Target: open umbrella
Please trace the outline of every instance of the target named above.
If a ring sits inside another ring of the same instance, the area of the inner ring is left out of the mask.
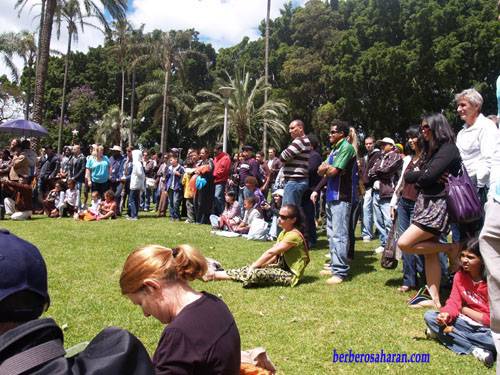
[[[48,132],[45,128],[38,124],[34,122],[22,119],[13,120],[7,121],[0,125],[0,132],[9,133],[18,135],[26,137],[40,137],[47,136]]]

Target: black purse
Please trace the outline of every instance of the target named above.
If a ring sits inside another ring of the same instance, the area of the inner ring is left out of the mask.
[[[396,258],[397,242],[399,237],[398,233],[398,229],[397,214],[393,221],[390,232],[389,232],[386,244],[383,251],[381,261],[381,266],[386,269],[394,269],[398,266],[398,261]]]

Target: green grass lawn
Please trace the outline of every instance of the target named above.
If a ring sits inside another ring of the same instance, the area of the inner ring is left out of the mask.
[[[401,265],[395,270],[385,270],[380,267],[379,260],[371,251],[378,243],[357,243],[349,281],[337,286],[328,286],[318,275],[324,262],[327,245],[326,239],[321,237],[319,249],[311,250],[311,262],[306,271],[304,281],[294,288],[273,287],[257,289],[243,289],[240,283],[228,282],[193,283],[194,288],[212,293],[223,299],[233,313],[241,333],[242,349],[264,346],[281,374],[395,373],[470,374],[493,373],[471,356],[458,356],[435,342],[426,340],[424,334],[423,310],[414,310],[405,306],[406,296],[395,291],[402,281]],[[122,265],[130,251],[140,245],[156,243],[168,246],[184,243],[195,245],[206,255],[218,259],[227,268],[241,266],[254,260],[270,243],[216,237],[209,234],[209,227],[168,221],[144,215],[136,222],[121,219],[102,222],[76,222],[71,219],[49,219],[38,216],[27,222],[2,221],[0,225],[35,244],[41,251],[48,265],[49,287],[52,303],[46,315],[54,318],[60,326],[67,325],[65,332],[65,347],[89,340],[105,327],[112,325],[128,329],[141,339],[150,353],[154,351],[163,326],[153,318],[145,319],[140,310],[120,294],[118,281]],[[388,364],[332,363],[333,348],[338,352],[377,353],[382,349],[386,352],[403,353],[430,353],[430,363],[416,364]]]

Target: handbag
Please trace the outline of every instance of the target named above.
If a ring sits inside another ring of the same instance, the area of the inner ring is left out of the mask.
[[[392,224],[383,253],[381,259],[381,266],[386,269],[394,269],[398,266],[398,261],[396,258],[397,243],[399,235],[398,234],[398,224],[397,217],[395,217]]]
[[[467,172],[465,167],[462,162],[460,170],[457,176],[449,175],[446,190],[446,200],[448,212],[451,221],[455,223],[469,223],[479,220],[483,214],[483,210],[475,187]]]

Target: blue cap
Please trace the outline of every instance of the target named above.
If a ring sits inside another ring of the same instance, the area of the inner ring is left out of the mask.
[[[32,244],[10,233],[8,230],[0,228],[0,302],[12,294],[23,291],[31,291],[43,297],[47,306],[50,301],[48,292],[47,271],[45,262],[39,250]]]

